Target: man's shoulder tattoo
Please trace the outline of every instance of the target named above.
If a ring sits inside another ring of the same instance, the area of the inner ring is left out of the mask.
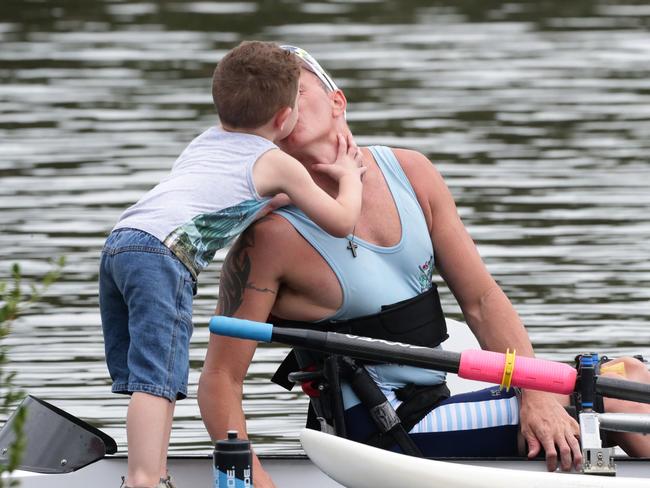
[[[258,287],[249,280],[252,267],[252,262],[249,255],[250,249],[255,246],[255,229],[254,226],[246,230],[235,243],[228,254],[221,270],[219,298],[221,305],[221,312],[223,315],[230,316],[234,315],[241,305],[243,301],[243,296],[246,289],[254,290],[258,292],[276,294],[276,290]]]

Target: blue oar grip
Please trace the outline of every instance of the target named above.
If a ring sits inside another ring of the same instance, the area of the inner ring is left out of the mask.
[[[272,336],[273,325],[268,323],[264,323],[230,317],[220,316],[213,316],[209,323],[209,328],[210,332],[219,335],[252,340],[266,342],[271,342]]]

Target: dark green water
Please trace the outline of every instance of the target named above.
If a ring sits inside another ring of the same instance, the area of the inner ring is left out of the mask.
[[[11,262],[19,262],[30,278],[46,272],[48,257],[67,256],[65,277],[48,292],[46,300],[17,321],[11,339],[11,363],[21,387],[103,427],[124,446],[123,421],[127,399],[110,394],[97,309],[97,264],[103,239],[123,210],[162,177],[187,142],[215,121],[210,95],[210,75],[218,58],[242,39],[276,40],[306,47],[332,74],[349,98],[349,121],[359,143],[410,147],[426,154],[440,168],[457,200],[459,209],[487,264],[521,314],[540,354],[565,361],[587,349],[612,354],[650,352],[650,7],[642,1],[507,2],[487,1],[292,1],[222,2],[70,0],[3,0],[0,19],[0,279],[6,277]],[[287,452],[298,449],[296,434],[303,421],[304,401],[269,384],[268,379],[283,349],[260,348],[245,388],[250,431],[262,450]],[[206,323],[216,303],[220,263],[204,273],[195,311],[190,400],[179,404],[171,449],[176,452],[206,451],[209,447],[193,396],[208,338]],[[458,308],[445,290],[444,299],[449,315],[458,319]]]

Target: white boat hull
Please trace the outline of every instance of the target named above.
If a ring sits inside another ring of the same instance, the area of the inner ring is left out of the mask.
[[[536,488],[640,488],[650,486],[650,470],[645,466],[645,478],[624,476],[622,473],[615,477],[607,477],[581,474],[553,473],[472,465],[411,457],[389,451],[383,450],[312,430],[304,429],[301,434],[301,442],[310,459],[324,472],[339,483],[348,488],[394,488],[398,487],[421,488],[429,488],[438,486],[448,488],[493,488],[497,486]]]
[[[16,472],[12,478],[20,480],[20,488],[118,488],[121,482],[120,477],[126,474],[127,458],[122,456],[108,457],[72,473],[64,474],[40,474],[24,472]],[[303,488],[308,486],[316,488],[341,488],[340,484],[331,479],[321,471],[306,457],[285,457],[269,457],[261,461],[279,488]],[[207,456],[202,457],[170,457],[168,461],[169,470],[180,488],[208,488],[213,486],[212,459]]]
[[[117,488],[120,484],[120,477],[126,473],[127,458],[123,456],[112,456],[105,458],[78,471],[67,474],[40,474],[21,472],[15,473],[14,478],[21,480],[20,488]],[[330,477],[307,457],[262,457],[262,463],[274,480],[278,488],[333,488],[365,486],[398,488],[404,486],[413,487],[422,485],[396,484],[363,484],[344,484],[347,480],[336,481]],[[169,464],[170,470],[180,488],[207,488],[212,486],[212,477],[211,458],[207,456],[200,457],[170,457]],[[447,465],[462,463],[462,465],[485,468],[497,468],[501,471],[507,470],[505,478],[490,486],[528,487],[528,484],[522,485],[507,481],[511,470],[525,473],[546,474],[544,461],[511,460],[513,459],[493,460],[462,459],[443,463]],[[646,477],[642,485],[621,485],[626,487],[631,486],[650,486],[650,460],[625,459],[617,461],[618,477],[615,479]],[[354,454],[343,456],[345,465],[352,471],[354,476],[358,479],[360,468],[364,476],[376,468],[356,457],[358,451],[355,446]],[[552,477],[543,488],[556,488],[557,476],[569,479],[574,483],[566,486],[583,488],[601,485],[583,484],[584,475],[564,475],[557,473],[550,473]],[[427,488],[438,486],[450,487],[461,486],[489,486],[481,485],[428,484]],[[403,479],[407,470],[400,462],[398,479]],[[586,482],[590,482],[593,478],[587,478]],[[603,485],[608,488],[616,485]]]

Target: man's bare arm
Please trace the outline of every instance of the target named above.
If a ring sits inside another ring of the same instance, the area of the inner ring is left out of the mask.
[[[280,282],[277,261],[269,257],[276,251],[270,247],[277,240],[269,239],[267,244],[258,244],[257,237],[273,231],[271,218],[259,221],[242,234],[228,253],[222,269],[217,313],[251,320],[266,321],[275,301]],[[210,335],[206,358],[199,382],[198,401],[204,423],[213,440],[225,438],[227,430],[237,430],[242,437],[247,437],[246,421],[242,406],[243,383],[257,346],[256,342]],[[256,487],[269,488],[274,486],[255,455],[254,460],[254,483]]]
[[[251,276],[252,260],[251,256],[255,251],[255,226],[244,232],[229,252],[222,268],[220,279],[219,298],[217,308],[218,314],[228,316],[235,316],[243,302],[245,291],[250,290],[273,295],[277,295],[277,290],[266,287],[257,286]],[[250,297],[254,298],[266,298],[264,297]]]
[[[429,227],[435,255],[436,267],[457,300],[468,324],[484,349],[505,352],[506,348],[516,349],[518,355],[533,356],[534,352],[523,323],[505,294],[489,273],[459,216],[453,198],[442,177],[427,158],[415,151],[395,150],[415,190]],[[546,452],[547,463],[550,470],[555,470],[559,459],[561,467],[566,470],[570,469],[572,462],[577,466],[582,462],[580,448],[575,436],[579,433],[577,423],[569,417],[553,395],[525,390],[522,395],[521,422],[522,433],[529,445],[529,456],[536,456],[542,447]]]

